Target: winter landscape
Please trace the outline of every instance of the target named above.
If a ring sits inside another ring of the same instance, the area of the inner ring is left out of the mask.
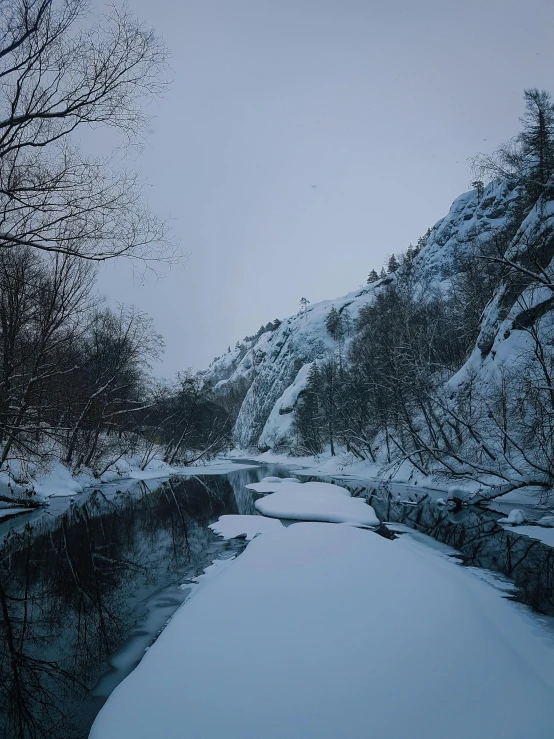
[[[396,139],[361,139],[355,118],[361,92],[353,57],[370,64],[365,34],[379,27],[391,48],[422,25],[407,2],[385,11],[378,2],[207,3],[201,8],[162,1],[157,19],[148,4],[113,5],[77,0],[5,0],[0,6],[0,736],[10,739],[356,738],[391,739],[547,739],[554,726],[554,99],[541,71],[550,48],[531,22],[523,31],[525,43],[538,39],[521,86],[500,88],[513,96],[506,109],[484,104],[466,120],[456,112],[459,142],[448,144],[463,161],[466,184],[445,180],[448,204],[439,211],[441,185],[415,173],[406,191],[397,175],[377,169],[366,174],[372,197],[357,193],[359,171],[332,167],[384,148],[392,162]],[[435,33],[465,22],[476,43],[496,25],[497,2],[482,11],[481,26],[470,21],[481,5],[438,13],[430,0],[418,10]],[[225,228],[256,221],[256,239],[242,264],[217,251]],[[281,221],[297,222],[323,246],[303,252],[289,232],[296,254],[271,247]],[[371,212],[348,230],[342,190]],[[295,138],[287,128],[304,104],[316,129]],[[362,112],[392,127],[386,91]],[[463,44],[456,39],[449,64],[464,96]],[[391,99],[408,94],[409,70],[402,60]],[[507,29],[519,30],[522,10],[512,3],[502,6]],[[167,217],[156,205],[175,196],[191,201]],[[296,183],[318,161],[297,211]],[[317,173],[334,172],[341,183],[327,195]],[[500,59],[513,53],[507,35],[491,41]],[[349,283],[360,240],[365,272]],[[438,66],[422,52],[413,62],[420,71]],[[431,150],[444,153],[442,139],[424,130]],[[554,10],[532,0],[551,30]],[[454,82],[433,94],[448,100],[458,91]],[[205,352],[220,343],[224,353],[204,362]],[[474,86],[488,101],[487,75]],[[420,229],[423,207],[436,221]],[[143,179],[141,161],[156,181],[152,187]],[[251,114],[241,119],[242,99],[251,101]],[[477,130],[473,149],[460,133]],[[173,94],[185,80],[190,100]],[[261,327],[238,341],[233,315],[241,332]],[[388,195],[380,175],[399,189]],[[246,147],[233,139],[244,126]],[[378,240],[367,226],[381,222]],[[223,155],[209,158],[221,139]],[[200,269],[194,251],[207,252]]]

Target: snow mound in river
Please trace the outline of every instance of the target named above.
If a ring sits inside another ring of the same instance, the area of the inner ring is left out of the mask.
[[[279,490],[257,501],[255,505],[258,511],[264,515],[271,517],[307,521],[319,521],[335,523],[345,523],[362,526],[379,526],[379,521],[373,508],[360,498],[351,498],[348,489],[327,483],[315,482],[309,482],[302,484],[282,483]]]

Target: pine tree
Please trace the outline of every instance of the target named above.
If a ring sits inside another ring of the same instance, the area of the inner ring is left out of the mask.
[[[341,319],[340,315],[336,309],[332,307],[326,319],[326,327],[328,332],[333,339],[337,339],[341,331]]]
[[[380,279],[384,279],[387,275],[386,271],[385,271],[384,267],[382,267],[379,275]]]
[[[295,412],[295,426],[300,438],[300,444],[301,450],[307,451],[311,454],[318,454],[322,451],[321,424],[319,404],[319,395],[321,388],[321,379],[317,362],[314,362],[309,371],[305,390],[301,394],[297,408]]]
[[[535,89],[526,89],[524,93],[525,105],[525,111],[521,120],[524,127],[518,138],[527,171],[524,173],[529,194],[533,199],[539,196],[544,190],[554,171],[554,105],[548,91]]]
[[[367,284],[371,284],[379,280],[379,276],[375,269],[372,269],[369,274],[367,280]]]
[[[392,254],[389,259],[388,261],[387,268],[388,274],[392,274],[392,273],[396,272],[399,266],[398,260],[394,254]]]
[[[471,185],[476,191],[478,204],[479,203],[480,203],[483,195],[484,189],[484,182],[479,179],[472,181]]]

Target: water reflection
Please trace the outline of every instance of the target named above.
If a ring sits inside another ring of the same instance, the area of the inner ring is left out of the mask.
[[[0,735],[16,739],[46,737],[50,739],[70,739],[86,736],[94,716],[115,684],[132,669],[149,643],[187,594],[178,585],[199,572],[215,558],[243,545],[219,541],[206,526],[225,513],[253,513],[253,502],[244,485],[272,472],[267,468],[240,470],[229,475],[168,480],[153,491],[144,483],[136,483],[126,491],[95,492],[87,494],[55,518],[43,516],[11,528],[0,547]]]
[[[346,483],[354,495],[364,495],[374,508],[380,520],[401,523],[451,547],[461,553],[464,564],[500,573],[512,579],[518,589],[514,597],[545,615],[554,616],[554,549],[539,541],[517,533],[517,529],[507,530],[496,522],[502,515],[489,510],[470,506],[454,511],[442,506],[437,506],[433,499],[423,492],[402,486],[358,486]]]

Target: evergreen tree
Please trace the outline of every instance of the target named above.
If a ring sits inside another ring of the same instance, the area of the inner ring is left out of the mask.
[[[320,412],[319,409],[319,394],[321,387],[321,379],[317,362],[313,362],[308,375],[306,387],[299,397],[299,402],[295,414],[295,425],[299,438],[299,444],[301,451],[306,451],[311,454],[319,454],[323,449],[322,441]]]
[[[392,254],[389,259],[388,261],[387,268],[388,274],[392,274],[392,273],[396,272],[399,266],[398,260],[394,254]]]
[[[479,203],[480,203],[483,195],[484,189],[484,184],[482,180],[478,179],[472,182],[471,185],[476,191],[478,204]]]
[[[544,190],[554,171],[554,105],[548,91],[535,89],[524,90],[525,112],[521,120],[524,127],[518,138],[521,148],[521,153],[526,165],[527,190],[533,199],[539,196]]]
[[[326,319],[326,327],[328,332],[333,339],[337,340],[341,332],[341,317],[337,310],[333,307],[332,307]]]
[[[375,269],[372,269],[369,274],[367,280],[367,284],[371,284],[379,280],[379,276]]]
[[[384,267],[382,267],[379,275],[380,279],[384,279],[387,275],[386,271],[385,271]]]

